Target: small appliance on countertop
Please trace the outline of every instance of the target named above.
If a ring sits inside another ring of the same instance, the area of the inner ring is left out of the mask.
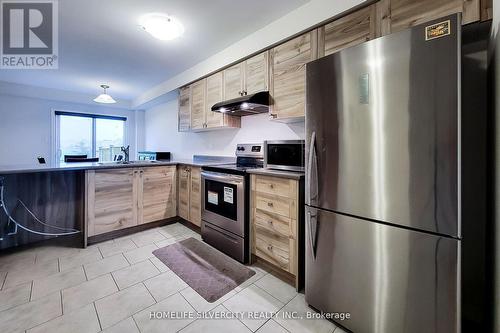
[[[270,169],[288,171],[304,172],[305,158],[305,140],[268,140],[264,142],[264,168]]]
[[[140,151],[142,152],[138,152],[138,160],[141,161],[169,161],[171,158],[171,153],[169,152],[160,152],[144,151]]]
[[[201,231],[203,240],[226,254],[243,263],[248,263],[250,259],[250,236],[249,217],[250,213],[249,198],[250,184],[248,170],[263,167],[263,144],[238,144],[236,151],[237,163],[208,166],[202,167],[202,224]]]

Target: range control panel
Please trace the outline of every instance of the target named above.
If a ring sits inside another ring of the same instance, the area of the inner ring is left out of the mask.
[[[263,158],[263,144],[238,144],[236,150],[236,156],[239,156],[244,157],[242,156],[248,157]]]

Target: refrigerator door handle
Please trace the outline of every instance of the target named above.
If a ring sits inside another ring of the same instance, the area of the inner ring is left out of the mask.
[[[316,215],[313,216],[310,211],[309,213],[308,211],[307,216],[308,232],[309,236],[308,238],[311,249],[313,260],[316,260],[317,239],[318,219]],[[314,218],[314,222],[312,221]]]
[[[307,191],[306,204],[311,205],[312,200],[317,199],[317,184],[312,185],[312,174],[313,170],[312,169],[314,160],[316,156],[316,132],[313,131],[311,135],[309,151],[307,170],[307,182],[306,187]],[[313,193],[314,190],[314,195]]]

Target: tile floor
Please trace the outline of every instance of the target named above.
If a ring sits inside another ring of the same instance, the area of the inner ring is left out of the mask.
[[[90,246],[86,249],[47,246],[30,249],[0,257],[0,329],[1,333],[20,332],[36,333],[47,332],[95,333],[100,331],[125,333],[132,332],[257,332],[261,333],[278,332],[290,332],[339,333],[344,332],[329,321],[301,319],[297,318],[309,311],[302,294],[297,294],[293,288],[262,269],[252,266],[257,274],[216,302],[208,303],[151,253],[154,249],[168,245],[189,237],[200,239],[200,235],[177,223]],[[205,318],[185,317],[166,319],[161,316],[170,311],[177,313],[185,312],[190,314],[203,313]],[[278,314],[272,318],[249,318],[252,313],[262,312]],[[282,314],[288,311],[298,314],[295,319],[287,319]],[[151,319],[152,312],[160,317]]]

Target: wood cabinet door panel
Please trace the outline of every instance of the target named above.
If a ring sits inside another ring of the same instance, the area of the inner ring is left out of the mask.
[[[480,12],[479,0],[397,0],[390,0],[390,10],[391,32],[393,33],[419,24],[446,16],[454,13],[463,12],[463,23],[468,23],[479,20]],[[474,10],[477,6],[477,13],[473,13]]]
[[[93,192],[86,195],[94,197],[90,201],[93,205],[88,207],[89,225],[89,235],[96,235],[136,225],[137,204],[136,200],[137,194],[137,187],[134,168],[120,170],[101,170],[95,171],[92,178],[93,186]]]
[[[223,71],[224,89],[224,100],[234,99],[241,96],[240,93],[243,89],[243,63],[239,63],[228,68]]]
[[[199,129],[204,128],[205,120],[205,100],[206,80],[204,79],[191,84],[191,129]]]
[[[272,108],[272,114],[277,118],[283,118],[300,117],[305,115],[305,67],[306,63],[314,59],[313,44],[316,45],[312,40],[316,34],[311,32],[295,38],[272,49],[272,87],[272,97],[273,101]]]
[[[245,63],[245,89],[246,94],[250,95],[259,92],[268,90],[268,79],[269,71],[268,52],[266,51],[244,61]]]
[[[327,24],[321,29],[321,37],[320,46],[323,50],[320,50],[321,55],[326,56],[342,49],[360,44],[374,38],[375,36],[375,6],[371,6],[359,10]]]
[[[185,220],[189,220],[189,214],[190,198],[189,200],[190,192],[190,180],[189,167],[180,165],[178,168],[178,215]]]
[[[219,72],[211,76],[206,79],[206,86],[207,90],[206,95],[206,124],[208,128],[220,127],[224,125],[223,113],[213,112],[211,109],[213,105],[219,102],[223,101],[223,72]]]
[[[180,132],[189,131],[191,124],[191,119],[190,96],[190,88],[191,87],[188,86],[180,88],[179,97],[178,123],[178,131]]]
[[[201,168],[197,167],[191,167],[190,204],[189,220],[197,226],[201,226]]]
[[[175,166],[168,166],[164,167],[151,167],[143,168],[142,179],[142,187],[143,191],[142,200],[142,223],[148,223],[176,216],[176,170]]]

